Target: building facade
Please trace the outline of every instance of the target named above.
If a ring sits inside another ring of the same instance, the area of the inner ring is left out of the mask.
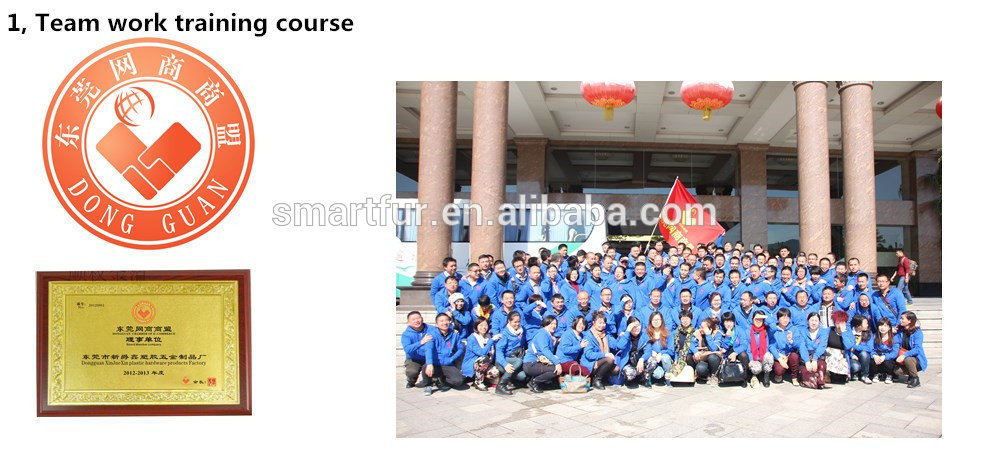
[[[583,203],[587,194],[597,204],[621,203],[631,212],[650,202],[662,204],[676,177],[703,203],[713,203],[729,240],[768,245],[773,252],[783,245],[820,255],[832,251],[841,259],[857,256],[868,273],[892,273],[898,246],[919,263],[918,275],[912,280],[913,290],[924,295],[941,295],[941,226],[938,153],[941,143],[941,123],[933,107],[942,94],[940,82],[866,82],[860,81],[738,82],[734,101],[707,122],[677,98],[678,82],[638,82],[635,103],[615,111],[615,121],[605,122],[600,112],[574,93],[577,82],[403,82],[397,83],[397,194],[430,205],[443,205],[462,197],[480,205],[493,220],[501,203],[546,194],[549,203]],[[440,217],[440,208],[427,207],[417,234],[417,285],[440,273],[439,262],[449,254],[452,242],[469,241],[471,260],[484,253],[501,257],[504,228],[497,224],[471,227],[469,235],[453,234],[450,226],[429,224]],[[651,226],[609,227],[609,236],[649,235]]]

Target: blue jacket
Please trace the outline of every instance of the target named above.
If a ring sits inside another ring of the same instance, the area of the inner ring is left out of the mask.
[[[891,317],[886,314],[893,312],[892,322],[896,323],[899,319],[899,316],[907,310],[906,300],[901,291],[895,288],[890,288],[885,296],[879,291],[874,291],[871,302],[872,305],[877,305],[878,309],[886,316]]]
[[[603,288],[607,287],[611,287],[611,283],[607,281],[603,273],[599,281],[595,281],[589,274],[582,286],[582,290],[589,292],[590,297],[593,301],[597,300],[600,301],[600,293]]]
[[[631,287],[634,293],[633,297],[635,301],[634,308],[637,309],[649,303],[649,295],[652,289],[659,287],[662,289],[662,281],[658,278],[647,273],[642,281],[636,279],[634,275],[629,278]]]
[[[529,304],[529,298],[533,295],[540,295],[543,299],[545,303],[549,304],[549,297],[544,297],[540,286],[542,286],[542,279],[540,285],[534,289],[529,279],[528,279],[519,286],[516,295],[516,300],[524,302]]]
[[[888,344],[877,341],[878,335],[874,335],[871,340],[874,340],[874,350],[872,354],[882,356],[887,360],[894,360],[898,356],[902,341],[902,333],[895,333],[892,337],[892,342]]]
[[[697,289],[697,283],[689,277],[687,280],[682,280],[677,277],[673,277],[668,282],[666,287],[663,292],[661,299],[661,303],[662,307],[667,308],[674,307],[680,304],[680,292],[684,289],[689,289],[692,296],[692,302],[696,295]]]
[[[577,294],[569,284],[569,283],[563,281],[559,281],[556,284],[557,291],[565,300],[565,307],[570,308],[577,305]],[[554,289],[554,285],[550,279],[544,279],[541,285],[541,295],[549,305],[551,297],[555,294]]]
[[[726,282],[726,287],[723,298],[723,308],[733,309],[740,304],[740,301],[742,293],[747,291],[747,286],[741,282],[733,288],[730,282]]]
[[[810,336],[809,331],[806,330],[802,332],[798,352],[802,362],[807,362],[818,359],[823,356],[827,347],[829,331],[829,328],[818,328],[817,334],[814,338]]]
[[[629,294],[634,300],[634,309],[636,305],[637,297],[639,290],[628,277],[619,282],[612,282],[610,286],[612,293],[612,303],[616,304],[620,302],[623,295]]]
[[[549,316],[557,317],[557,326],[554,335],[555,338],[560,339],[566,330],[570,329],[574,316],[568,314],[569,310],[565,307],[560,313],[556,313],[551,306],[546,309],[542,314],[542,318]]]
[[[595,362],[604,357],[607,349],[602,349],[598,341],[594,336],[591,331],[585,331],[583,338],[589,342],[582,353],[580,360],[580,364],[590,371],[594,369]],[[606,342],[614,355],[616,350],[623,345],[622,339],[628,339],[627,334],[621,334],[619,339],[606,334]]]
[[[522,332],[518,337],[510,332],[507,327],[503,327],[500,333],[501,337],[495,345],[496,351],[496,362],[503,367],[508,363],[506,359],[513,351],[519,348],[525,348],[526,343],[525,332]],[[521,370],[521,367],[514,367],[515,370]]]
[[[727,284],[724,282],[718,286],[715,286],[714,282],[710,281],[709,280],[696,288],[696,297],[693,297],[694,305],[700,309],[704,310],[710,307],[710,298],[713,293],[718,292],[722,297],[724,302],[724,300],[728,291]]]
[[[512,275],[507,273],[505,280],[500,279],[497,275],[493,275],[486,281],[485,294],[489,296],[493,305],[497,308],[501,308],[502,293],[507,290],[516,293],[518,284],[515,281]]]
[[[432,299],[436,312],[439,313],[449,312],[452,305],[449,301],[449,297],[454,294],[448,294],[445,287],[444,287],[433,296]],[[459,286],[457,293],[463,294]]]
[[[767,316],[765,320],[766,326],[772,331],[777,325],[777,312],[784,307],[778,303],[778,304],[773,307],[768,306],[765,304],[759,307],[759,308],[765,312]]]
[[[668,338],[667,347],[669,351],[672,356],[672,358],[676,360],[677,350],[676,343],[676,339],[679,334],[676,329]],[[698,342],[692,333],[691,335],[686,337],[691,340],[690,341],[688,353],[693,354],[698,352]]]
[[[546,330],[541,328],[535,335],[533,339],[528,341],[527,350],[523,359],[523,363],[532,362],[537,362],[540,355],[544,356],[556,365],[562,363],[554,352],[554,338]]]
[[[475,306],[477,306],[478,298],[483,294],[485,294],[487,287],[487,282],[483,279],[479,278],[478,282],[472,286],[466,276],[459,281],[459,289],[464,295],[466,299],[467,309],[471,309]]]
[[[616,356],[616,365],[621,368],[628,363],[635,365],[639,361],[631,362],[629,359],[632,348],[632,336],[626,333],[620,341],[621,346],[613,352]],[[652,356],[652,346],[645,332],[645,328],[642,328],[637,345],[637,349],[642,353],[640,359],[644,360]]]
[[[852,304],[847,311],[849,316],[849,323],[851,324],[853,318],[857,315],[861,315],[867,318],[871,330],[875,332],[877,325],[879,319],[884,316],[877,310],[877,306],[872,301],[869,307],[864,309],[857,301]]]
[[[651,304],[647,304],[647,305],[641,308],[635,310],[634,314],[639,320],[641,324],[649,324],[649,318],[652,313],[659,311],[663,315],[665,322],[669,327],[669,323],[667,323],[667,316],[665,308],[661,307],[654,308]],[[624,326],[618,331],[623,331],[625,330]],[[617,322],[617,328],[619,325]]]
[[[462,367],[462,374],[466,377],[470,377],[474,376],[474,366],[477,359],[490,353],[494,347],[496,341],[489,338],[484,348],[479,343],[477,339],[476,334],[472,333],[466,337],[466,345]]]
[[[771,340],[770,351],[775,359],[789,355],[790,353],[799,351],[800,343],[803,339],[801,335],[803,328],[795,327],[790,325],[782,330],[778,325],[771,329]],[[792,332],[792,343],[787,342],[787,333]]]
[[[535,309],[538,305],[535,303],[531,304],[527,304],[522,307],[517,303],[513,306],[513,310],[508,313],[504,311],[504,307],[498,307],[491,315],[490,330],[500,330],[506,326],[509,314],[514,311],[519,312],[521,316],[521,326],[525,327],[527,320],[527,316],[534,314]]]
[[[920,370],[924,371],[927,367],[927,358],[923,348],[923,333],[920,327],[916,327],[914,332],[909,335],[909,345],[911,349],[904,353],[904,357],[916,357],[919,362]],[[902,329],[897,333],[900,337],[898,344],[897,353],[907,331]],[[894,357],[896,358],[896,353]]]
[[[580,360],[583,349],[580,344],[582,339],[584,339],[583,335],[579,336],[573,329],[568,329],[561,337],[555,354],[560,362],[563,363]]]
[[[434,344],[427,350],[426,357],[426,363],[441,366],[451,366],[464,354],[464,345],[461,340],[461,335],[451,328],[445,337],[435,326],[431,331],[433,339],[429,344]]]
[[[810,313],[819,313],[819,307],[809,302],[803,309],[796,305],[796,304],[788,308],[791,312],[791,326],[800,328],[803,327],[807,328],[807,318]]]
[[[473,333],[474,317],[472,311],[465,306],[463,310],[455,310],[451,311],[454,322],[459,325],[461,334],[465,335]]]
[[[753,317],[757,311],[762,310],[757,306],[752,304],[749,313],[744,313],[741,305],[735,307],[732,311],[735,318],[735,323],[736,327],[741,327],[748,330],[751,326]]]
[[[735,325],[731,333],[727,333],[723,332],[719,347],[725,351],[724,356],[734,352],[738,354],[744,353],[748,353],[749,349],[749,339],[747,331],[749,327],[744,328],[737,324]]]
[[[662,309],[662,313],[664,317],[664,322],[668,329],[672,332],[680,325],[680,321],[679,317],[681,308],[678,304],[678,307]],[[699,328],[702,321],[706,316],[702,310],[694,306],[693,305],[690,309],[692,316],[692,324],[696,329]]]
[[[407,326],[401,337],[401,342],[406,358],[412,360],[421,364],[425,364],[426,360],[426,350],[432,341],[425,344],[420,344],[420,341],[428,334],[430,334],[430,330],[435,327],[424,323],[422,331],[416,331],[411,327]]]
[[[862,341],[858,343],[855,342],[856,337],[854,333],[852,336],[853,339],[851,348],[849,350],[851,354],[853,353],[866,352],[872,356],[874,353],[874,343],[875,335],[871,331],[869,339]]]
[[[858,301],[858,296],[855,295],[852,290],[843,288],[842,290],[835,293],[835,302],[841,309],[848,310],[854,303]]]
[[[431,289],[430,294],[431,298],[438,292],[444,290],[445,286],[446,278],[449,276],[444,272],[442,272],[432,279],[431,285]],[[455,272],[454,276],[460,281],[462,278],[462,274]]]

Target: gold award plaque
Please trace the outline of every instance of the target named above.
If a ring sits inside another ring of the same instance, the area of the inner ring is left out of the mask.
[[[240,403],[239,368],[238,281],[51,281],[48,285],[48,405],[227,405]]]

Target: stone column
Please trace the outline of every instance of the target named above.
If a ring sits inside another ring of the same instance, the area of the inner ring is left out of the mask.
[[[740,195],[741,227],[741,240],[749,247],[757,243],[762,244],[766,248],[768,237],[767,187],[766,182],[767,171],[766,166],[768,144],[739,144]]]
[[[453,201],[455,169],[457,82],[422,82],[421,95],[418,173],[418,201],[425,205],[417,232],[417,270],[412,286],[430,286],[433,278],[442,271],[441,264],[443,258],[451,255],[451,227],[442,221],[442,208]]]
[[[843,158],[843,188],[845,258],[859,258],[862,270],[875,275],[877,268],[876,208],[874,155],[874,135],[872,105],[872,81],[839,81],[837,85],[840,93]]]
[[[470,212],[470,249],[471,261],[476,261],[481,254],[491,254],[497,259],[502,259],[503,237],[503,227],[498,223],[499,208],[504,201],[506,158],[506,139],[508,104],[508,82],[480,81],[475,84],[473,119],[471,188],[472,208]],[[479,226],[478,218],[479,212],[481,221]]]
[[[809,253],[813,252],[822,255],[831,252],[831,228],[829,178],[829,158],[827,100],[827,86],[825,81],[795,81],[794,85],[796,100],[796,115],[798,138],[798,178],[800,250]]]
[[[516,173],[516,188],[519,195],[533,196],[538,199],[539,195],[547,192],[547,177],[546,168],[548,139],[542,138],[514,138],[517,156]]]
[[[942,274],[942,217],[941,212],[935,202],[941,195],[932,184],[931,177],[938,171],[939,167],[936,155],[931,152],[915,152],[912,159],[916,178],[913,183],[916,187],[916,205],[915,203],[917,244],[907,256],[917,261],[919,265],[917,277],[920,283],[920,293],[925,296],[941,296]]]

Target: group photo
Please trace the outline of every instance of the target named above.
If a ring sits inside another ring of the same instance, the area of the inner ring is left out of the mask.
[[[397,123],[396,154],[396,436],[405,437],[935,437],[941,436],[942,301],[941,296],[941,82],[846,81],[414,82],[396,82]]]

